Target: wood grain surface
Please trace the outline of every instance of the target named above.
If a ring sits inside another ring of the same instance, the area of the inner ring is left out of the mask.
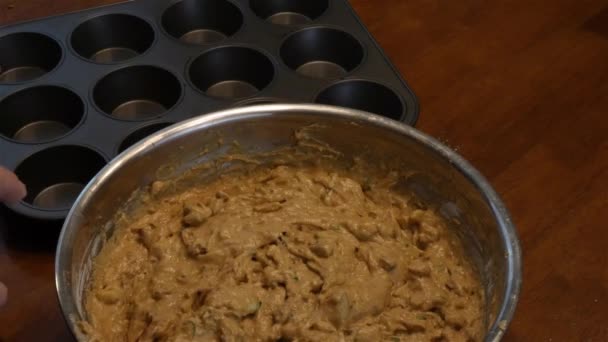
[[[528,1],[478,0],[352,0],[353,5],[365,23],[418,95],[422,110],[417,127],[455,148],[469,160],[490,180],[509,207],[519,231],[524,255],[524,285],[516,316],[504,341],[608,341],[608,2],[599,0],[532,0]],[[62,341],[71,339],[62,319],[55,294],[53,276],[54,249],[58,230],[57,225],[41,225],[8,218],[0,215],[0,280],[9,286],[9,304],[0,310],[0,341]],[[0,0],[0,25],[110,3],[106,0]]]

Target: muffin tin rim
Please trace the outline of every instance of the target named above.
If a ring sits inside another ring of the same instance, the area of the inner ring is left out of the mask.
[[[243,106],[249,106],[258,105],[254,102],[261,101],[270,101],[273,103],[293,103],[293,101],[289,101],[285,99],[279,97],[267,96],[253,96],[255,97],[250,97],[238,100],[232,105],[226,108],[235,108]]]

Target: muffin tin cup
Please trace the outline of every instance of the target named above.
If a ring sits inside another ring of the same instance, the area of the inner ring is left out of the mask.
[[[134,121],[150,119],[161,116],[175,106],[181,97],[182,87],[177,77],[170,72],[155,66],[145,65],[136,65],[114,71],[103,78],[93,88],[93,101],[102,112],[116,119]]]
[[[250,3],[251,8],[258,17],[270,23],[280,25],[288,26],[308,24],[316,19],[326,11],[329,5],[329,0],[308,0],[304,1],[300,0],[251,0]]]
[[[7,84],[24,82],[34,80],[52,71],[60,62],[62,58],[62,48],[57,41],[46,35],[34,32],[17,32],[0,37],[0,79],[0,85]]]
[[[365,53],[361,44],[358,40],[348,33],[338,29],[327,27],[310,27],[295,32],[288,36],[283,42],[280,49],[280,55],[282,60],[287,66],[301,75],[314,78],[339,78],[344,76],[352,71],[362,63]]]
[[[257,94],[271,83],[275,74],[275,66],[271,59],[264,53],[256,49],[245,46],[223,46],[208,51],[197,57],[191,62],[188,68],[188,77],[193,86],[208,96],[223,99],[239,99]]]
[[[402,119],[405,111],[405,106],[401,98],[395,91],[380,83],[363,79],[349,79],[332,84],[320,92],[315,99],[316,103],[350,108],[375,113],[396,120]]]
[[[136,16],[124,14],[107,14],[90,19],[80,24],[71,34],[70,43],[73,50],[82,57],[90,61],[98,63],[117,63],[126,61],[144,53],[151,47],[155,39],[155,33],[151,25],[146,21]]]
[[[346,0],[134,0],[0,28],[0,165],[19,173],[30,191],[30,197],[11,208],[26,217],[51,220],[63,218],[72,199],[100,166],[136,142],[173,123],[225,108],[272,103],[326,103],[371,111],[413,125],[418,115],[418,106],[415,96],[359,20]],[[36,170],[41,171],[39,179],[33,176]]]
[[[49,219],[62,219],[67,213],[83,188],[108,161],[101,153],[90,147],[79,145],[60,145],[47,148],[27,156],[15,169],[15,173],[26,185],[28,194],[22,202],[12,207],[15,211],[34,218]]]
[[[126,150],[133,145],[151,135],[159,131],[172,125],[174,123],[168,122],[159,122],[157,123],[149,124],[139,128],[129,134],[120,144],[117,149],[117,154],[119,154]]]
[[[85,104],[77,94],[66,88],[58,86],[47,85],[26,88],[10,95],[0,101],[0,136],[21,143],[44,143],[60,138],[76,128],[85,116]]]
[[[167,33],[174,38],[186,44],[197,45],[205,45],[219,42],[236,33],[241,27],[243,23],[243,16],[241,10],[233,3],[227,0],[182,0],[167,8],[162,15],[162,26]]]

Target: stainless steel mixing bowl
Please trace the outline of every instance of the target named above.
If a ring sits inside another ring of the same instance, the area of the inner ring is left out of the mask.
[[[515,229],[503,204],[488,182],[464,159],[434,139],[404,124],[367,113],[343,108],[315,105],[280,104],[238,108],[202,116],[170,127],[148,138],[124,152],[97,174],[80,195],[65,221],[59,240],[56,258],[56,285],[61,306],[69,326],[77,338],[81,339],[76,322],[87,318],[83,306],[83,294],[91,269],[91,260],[99,251],[105,238],[111,233],[113,216],[135,190],[159,178],[173,177],[194,166],[226,154],[235,140],[242,148],[244,153],[255,153],[273,150],[294,143],[294,130],[316,123],[315,135],[346,155],[357,155],[365,150],[379,160],[402,161],[403,167],[414,171],[414,176],[408,178],[408,187],[423,201],[437,207],[463,242],[479,270],[485,289],[487,301],[486,315],[487,323],[486,341],[499,341],[513,315],[519,295],[521,280],[521,260],[519,244]]]

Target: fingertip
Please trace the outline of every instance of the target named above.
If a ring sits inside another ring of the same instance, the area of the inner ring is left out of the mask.
[[[0,202],[4,202],[10,204],[15,203],[23,199],[27,194],[27,190],[25,184],[19,180],[17,176],[13,173],[1,167],[0,168]]]

